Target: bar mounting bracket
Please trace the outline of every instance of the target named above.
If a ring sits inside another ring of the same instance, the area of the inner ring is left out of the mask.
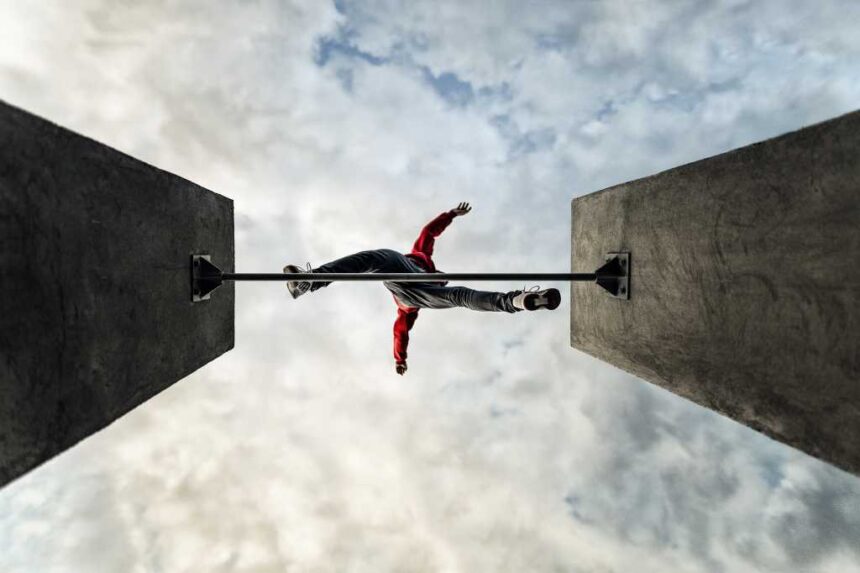
[[[630,296],[630,253],[626,252],[610,252],[605,257],[605,264],[595,271],[597,284],[604,289],[614,298],[629,300]]]
[[[223,280],[223,274],[221,270],[211,262],[210,255],[204,254],[195,254],[191,256],[191,286],[192,302],[196,303],[209,300],[211,296],[211,292],[220,286]]]

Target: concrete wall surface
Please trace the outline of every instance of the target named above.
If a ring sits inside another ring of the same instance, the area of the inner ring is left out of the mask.
[[[593,284],[572,284],[570,342],[574,347],[841,468],[860,474],[860,173],[860,111],[788,134],[572,200],[571,262],[574,270],[592,269],[603,262],[604,252],[631,251],[631,300],[612,299]]]
[[[208,252],[224,272],[233,270],[233,203],[228,199],[0,101],[0,487],[96,431],[231,348],[234,343],[234,293],[232,284],[225,284],[207,303],[190,303],[189,258],[192,252]]]

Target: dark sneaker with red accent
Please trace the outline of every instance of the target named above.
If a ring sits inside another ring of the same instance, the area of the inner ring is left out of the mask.
[[[535,311],[541,308],[545,308],[549,310],[555,310],[560,304],[561,299],[560,292],[554,288],[540,290],[539,285],[531,289],[522,291],[514,297],[512,302],[515,307],[521,310]]]
[[[311,283],[308,281],[287,281],[287,287],[294,300],[295,299],[309,291],[311,287]],[[308,273],[312,272],[310,263],[307,263],[307,269],[306,271],[295,265],[286,265],[283,269],[283,273],[302,273],[306,272]]]

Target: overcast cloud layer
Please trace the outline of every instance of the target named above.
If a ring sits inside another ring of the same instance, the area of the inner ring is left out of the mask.
[[[559,571],[575,572],[860,571],[860,480],[568,348],[568,305],[554,313],[484,314],[460,310],[422,312],[412,333],[408,374],[395,375],[390,343],[395,306],[382,285],[336,285],[293,302],[280,284],[242,285],[237,288],[237,348],[96,435],[0,492],[0,572]],[[286,263],[316,265],[356,250],[384,247],[408,250],[424,222],[464,200],[474,204],[473,213],[454,222],[437,243],[436,260],[444,271],[565,271],[569,257],[569,202],[573,197],[783,133],[857,108],[860,101],[860,4],[851,0],[636,2],[307,2],[119,1],[0,2],[0,98],[235,199],[237,271],[277,271]]]

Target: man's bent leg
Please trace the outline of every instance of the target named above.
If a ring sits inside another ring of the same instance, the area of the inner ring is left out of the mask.
[[[358,252],[332,261],[313,269],[312,273],[362,273],[385,272],[413,272],[411,268],[404,266],[404,256],[396,251],[389,249],[379,249]],[[325,282],[312,282],[310,290],[314,291],[329,285],[332,281]]]

